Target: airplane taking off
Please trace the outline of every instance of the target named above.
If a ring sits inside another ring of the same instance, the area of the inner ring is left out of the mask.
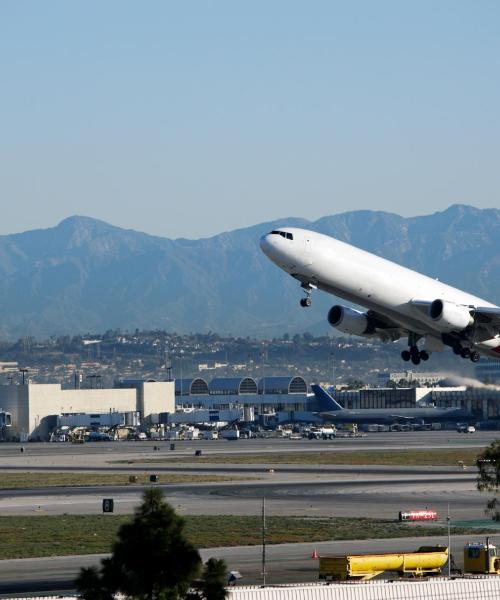
[[[456,408],[438,408],[429,405],[412,408],[345,409],[328,393],[318,385],[312,384],[311,388],[318,403],[320,416],[325,420],[337,423],[393,423],[401,421],[426,421],[433,422],[453,420],[471,416],[466,411]]]
[[[453,287],[331,237],[304,229],[286,227],[266,234],[260,240],[261,249],[271,261],[299,281],[306,295],[299,303],[305,308],[311,305],[311,291],[319,289],[368,309],[364,312],[343,305],[333,305],[328,314],[328,323],[343,333],[361,336],[377,337],[384,341],[395,341],[407,335],[409,348],[401,353],[403,360],[416,364],[428,360],[430,352],[443,350],[445,346],[450,346],[456,354],[477,362],[481,354],[500,358],[500,307]]]

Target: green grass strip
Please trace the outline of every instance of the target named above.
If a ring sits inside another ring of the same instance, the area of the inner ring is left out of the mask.
[[[118,485],[129,486],[150,484],[150,473],[131,474],[123,473],[112,473],[104,474],[79,472],[75,473],[53,472],[2,472],[0,476],[2,489],[9,489],[32,488],[58,486],[65,487],[88,486],[101,486]],[[243,481],[254,480],[257,477],[246,477],[205,474],[181,474],[159,473],[157,482],[163,484],[218,482]]]
[[[22,516],[0,517],[0,559],[21,558],[109,552],[119,526],[131,516],[105,515]],[[312,542],[357,539],[372,539],[423,536],[443,536],[443,544],[446,540],[446,528],[442,526],[415,525],[375,519],[278,517],[272,516],[267,519],[267,541],[271,544],[291,542]],[[185,516],[187,537],[197,546],[206,548],[221,546],[256,545],[261,543],[261,521],[259,516],[197,516]],[[488,530],[453,528],[453,534],[480,534]]]
[[[243,454],[235,453],[205,454],[199,457],[168,457],[162,458],[140,459],[129,461],[118,461],[124,463],[150,464],[161,463],[200,463],[223,464],[261,464],[265,465],[286,464],[317,465],[377,465],[400,466],[457,466],[461,460],[467,465],[473,465],[478,455],[483,451],[479,448],[441,449],[421,450],[372,450],[368,451],[360,450],[338,450],[333,447],[327,451],[288,452],[284,453],[275,452]]]

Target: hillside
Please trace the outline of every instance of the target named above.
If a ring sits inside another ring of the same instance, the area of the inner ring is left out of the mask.
[[[297,283],[268,261],[258,248],[261,234],[281,225],[301,226],[331,235],[496,302],[500,302],[500,209],[479,210],[469,206],[453,205],[445,211],[421,217],[405,218],[384,212],[356,211],[322,218],[314,222],[290,218],[223,233],[210,238],[195,240],[179,239],[173,240],[119,228],[91,218],[75,216],[66,219],[53,228],[0,236],[0,283],[1,303],[0,336],[10,338],[26,335],[41,336],[71,332],[103,331],[108,328],[160,328],[177,332],[214,331],[236,335],[271,336],[282,333],[308,330],[318,333],[328,331],[326,312],[335,300],[319,293],[310,311],[298,308],[300,294]]]

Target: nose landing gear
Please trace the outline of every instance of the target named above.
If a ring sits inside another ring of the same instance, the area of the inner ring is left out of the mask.
[[[302,282],[301,287],[304,291],[306,295],[306,297],[301,299],[300,302],[300,306],[303,307],[310,307],[312,303],[311,296],[312,291],[316,287],[309,283],[303,283]]]

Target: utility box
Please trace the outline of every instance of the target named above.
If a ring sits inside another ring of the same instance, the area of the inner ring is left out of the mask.
[[[103,499],[102,504],[103,513],[113,513],[114,511],[114,500],[112,499]]]

